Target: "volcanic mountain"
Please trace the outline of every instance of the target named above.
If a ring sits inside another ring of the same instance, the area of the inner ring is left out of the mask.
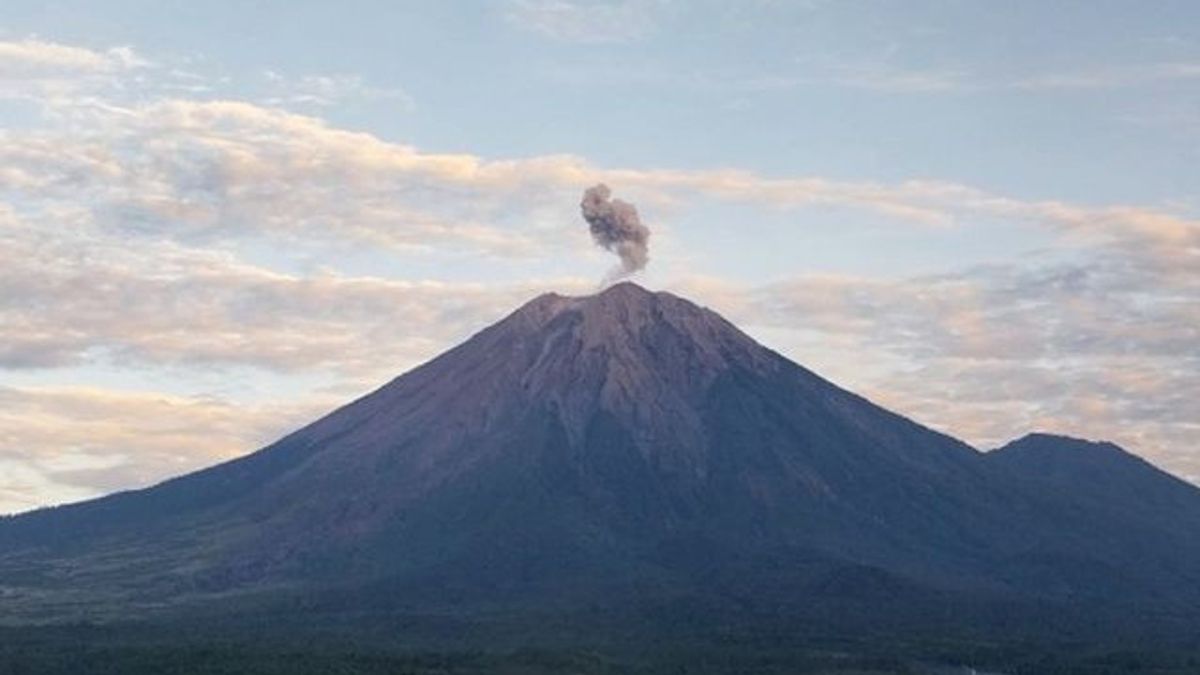
[[[905,622],[985,616],[1007,626],[1099,607],[1113,616],[1197,618],[1200,605],[1200,491],[1111,445],[1037,434],[988,454],[906,419],[836,386],[759,344],[713,312],[673,295],[622,283],[589,297],[541,296],[437,358],[254,454],[145,489],[0,520],[0,621],[99,619],[157,612],[188,613],[198,607],[286,605],[300,612],[346,611],[544,614],[613,608],[679,608],[713,616],[818,616],[831,625],[841,621]]]

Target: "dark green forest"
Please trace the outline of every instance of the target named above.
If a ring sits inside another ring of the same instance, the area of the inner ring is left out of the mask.
[[[820,673],[851,675],[901,675],[1120,675],[1125,674],[1190,675],[1200,674],[1200,650],[1084,647],[1080,645],[970,642],[951,640],[810,640],[802,637],[741,639],[728,635],[714,635],[692,642],[597,648],[544,647],[520,649],[436,650],[405,647],[401,635],[393,645],[357,641],[337,634],[309,635],[303,638],[208,636],[202,628],[122,628],[84,625],[0,629],[0,673],[7,675],[397,675],[525,675],[604,675],[612,673],[694,675]]]

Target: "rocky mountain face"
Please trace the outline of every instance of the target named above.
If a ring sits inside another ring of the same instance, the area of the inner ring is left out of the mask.
[[[538,612],[679,602],[720,612],[871,611],[901,615],[915,607],[988,607],[1019,620],[1027,606],[1140,608],[1186,615],[1200,605],[1200,491],[1111,445],[1036,434],[987,454],[878,407],[763,347],[716,314],[675,296],[623,283],[590,297],[541,296],[432,361],[254,454],[149,488],[0,520],[0,621],[74,618],[168,607],[183,613],[195,606],[303,596],[309,609],[353,607],[393,611]]]

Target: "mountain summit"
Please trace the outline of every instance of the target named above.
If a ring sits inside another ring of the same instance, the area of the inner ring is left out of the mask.
[[[368,607],[387,612],[529,613],[681,603],[721,616],[744,612],[879,620],[969,606],[1021,620],[1027,608],[1099,606],[1114,610],[1147,604],[1186,613],[1200,598],[1200,492],[1110,445],[1081,447],[1072,439],[1039,435],[986,454],[846,392],[758,343],[715,313],[676,296],[621,282],[591,297],[540,296],[446,353],[254,454],[146,489],[0,520],[0,582],[8,621],[195,611],[196,606],[303,601],[307,611]]]

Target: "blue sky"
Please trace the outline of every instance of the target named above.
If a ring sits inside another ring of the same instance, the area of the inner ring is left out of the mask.
[[[258,447],[283,431],[437,353],[539,291],[590,293],[614,262],[591,244],[578,213],[579,192],[601,179],[638,207],[653,230],[650,265],[637,281],[686,295],[722,311],[771,347],[886,405],[987,449],[1033,428],[1115,440],[1191,480],[1200,480],[1200,425],[1188,406],[1200,390],[1200,213],[1200,9],[1193,2],[715,2],[539,0],[480,2],[17,2],[0,8],[0,263],[0,511],[23,509],[140,485]]]

